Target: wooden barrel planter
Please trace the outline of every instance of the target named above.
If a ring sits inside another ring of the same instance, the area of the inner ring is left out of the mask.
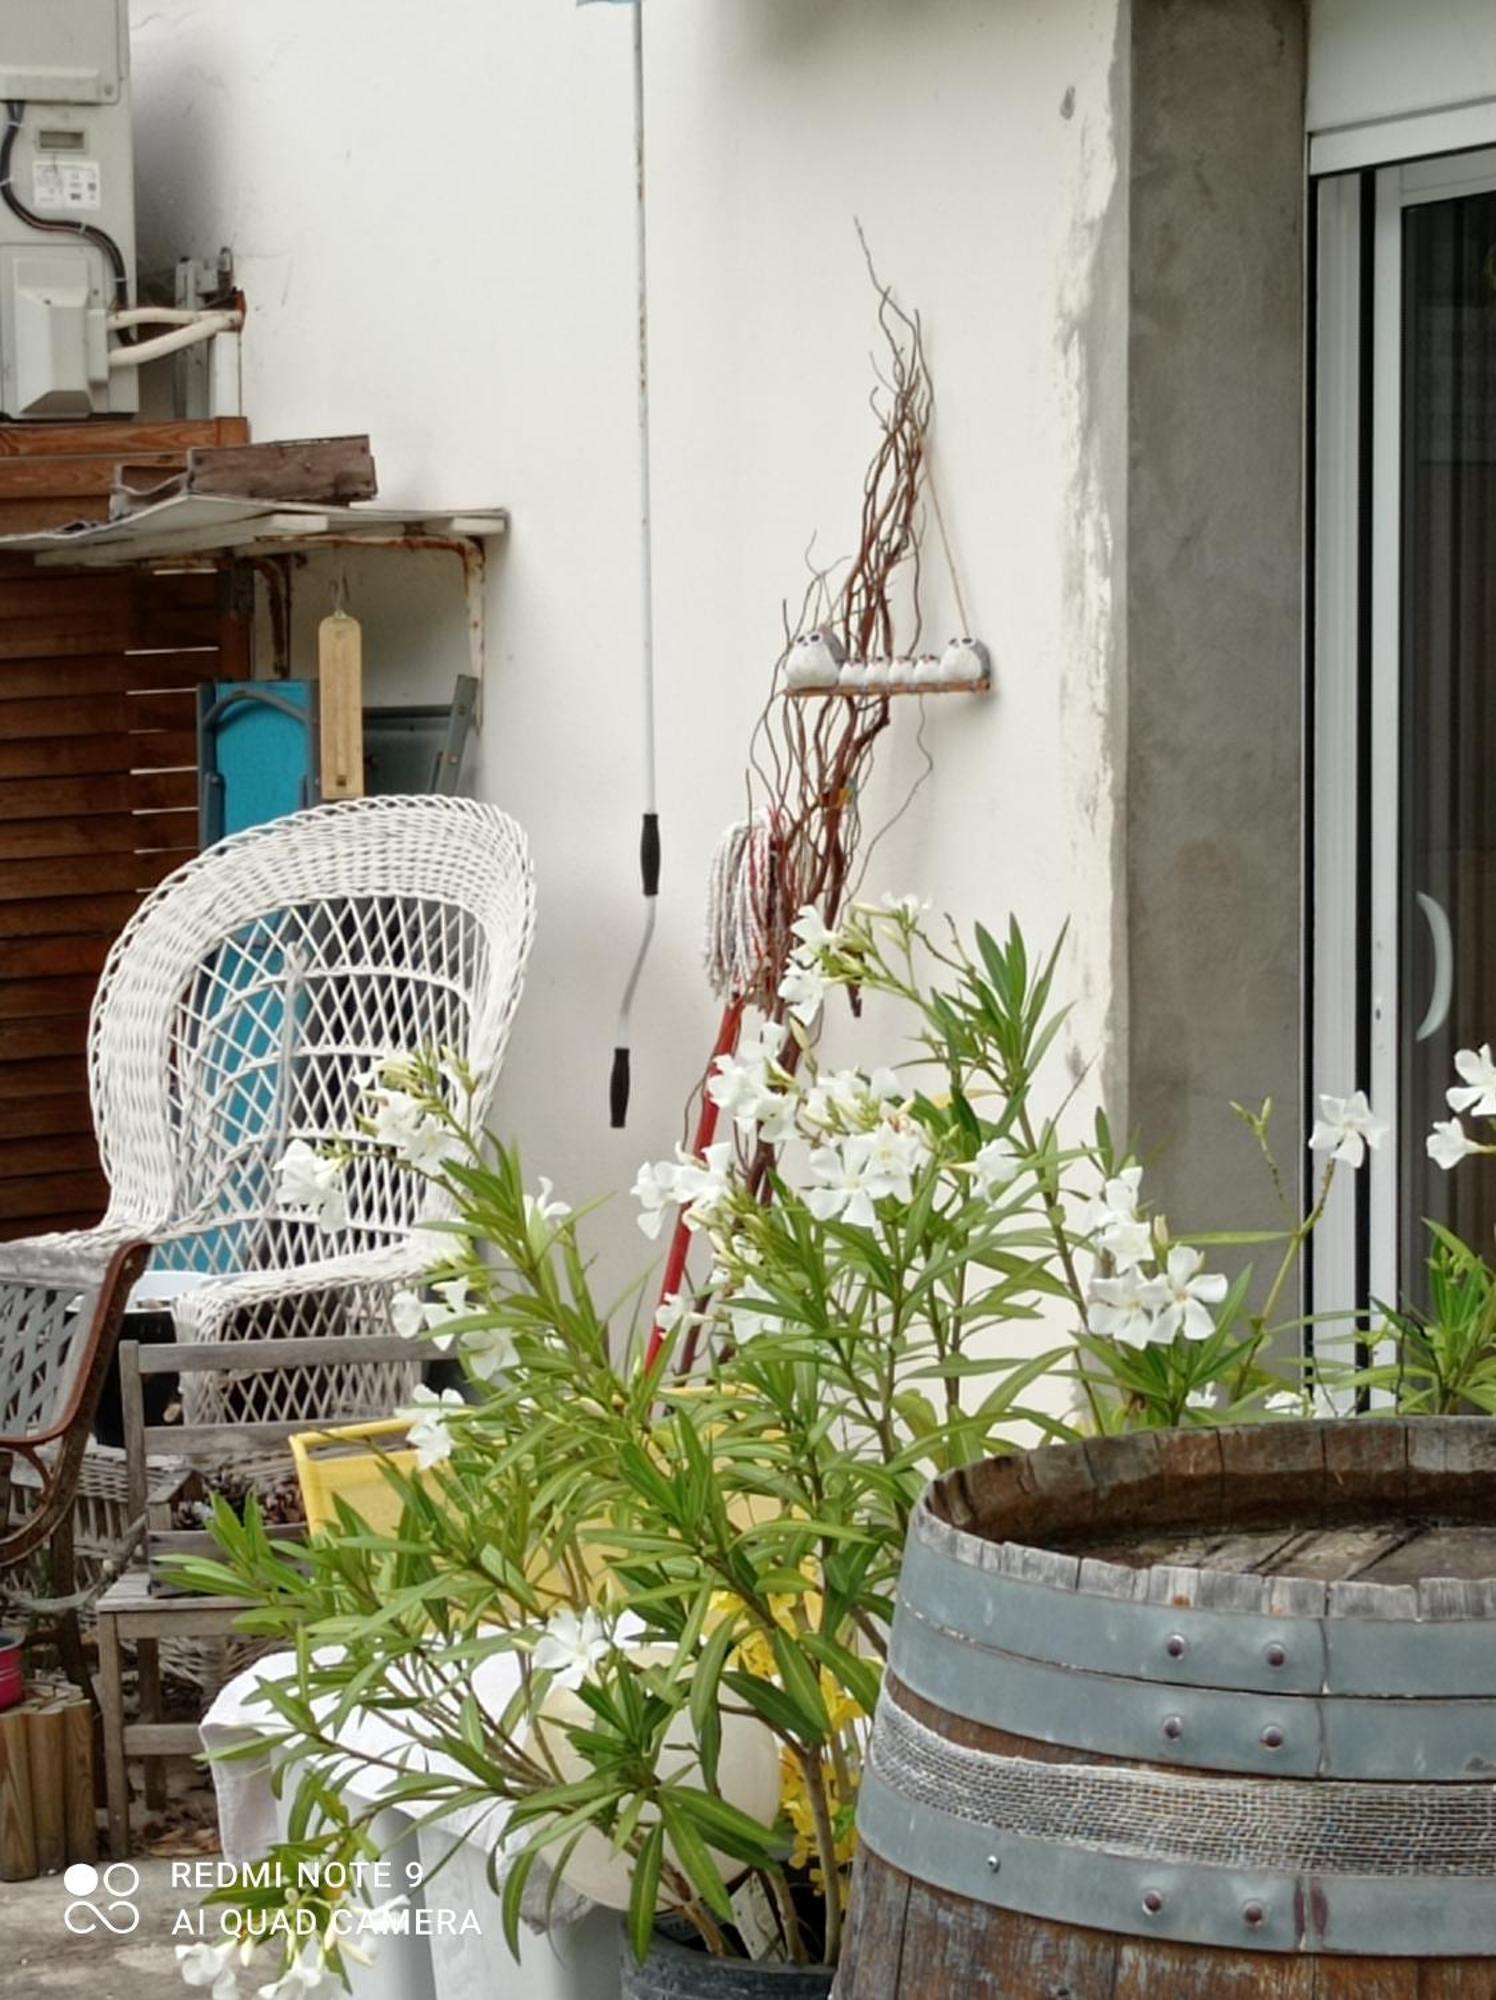
[[[837,2000],[1247,2000],[1490,2000],[1496,1985],[1496,1421],[1368,1419],[1139,1435],[1014,1455],[945,1478],[930,1489],[913,1523],[859,1808],[861,1847]]]

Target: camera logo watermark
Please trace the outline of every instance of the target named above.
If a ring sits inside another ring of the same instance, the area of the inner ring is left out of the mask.
[[[111,1863],[101,1870],[82,1862],[70,1865],[62,1876],[63,1888],[72,1899],[64,1909],[63,1926],[74,1935],[92,1935],[102,1930],[121,1936],[131,1935],[139,1926],[142,1914],[133,1900],[141,1882],[138,1868],[127,1862]],[[89,1900],[100,1896],[102,1901]]]

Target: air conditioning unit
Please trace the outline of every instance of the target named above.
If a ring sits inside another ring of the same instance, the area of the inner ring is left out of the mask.
[[[94,415],[133,413],[138,407],[137,370],[109,365],[119,337],[109,326],[110,315],[135,304],[135,231],[129,63],[128,0],[0,0],[0,413],[9,418],[76,420]]]

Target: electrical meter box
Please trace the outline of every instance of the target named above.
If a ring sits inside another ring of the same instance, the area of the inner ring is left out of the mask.
[[[110,354],[120,345],[110,315],[135,303],[135,237],[127,0],[0,0],[0,415],[12,419],[78,419],[138,409],[137,370],[110,367]]]

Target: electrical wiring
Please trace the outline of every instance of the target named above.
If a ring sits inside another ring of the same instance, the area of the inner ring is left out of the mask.
[[[0,142],[0,197],[17,218],[38,231],[78,236],[100,250],[110,265],[114,280],[118,308],[127,309],[129,305],[130,281],[124,257],[117,243],[106,231],[85,222],[39,215],[24,203],[14,189],[12,175],[13,156],[26,108],[25,100],[6,100],[6,128]]]

